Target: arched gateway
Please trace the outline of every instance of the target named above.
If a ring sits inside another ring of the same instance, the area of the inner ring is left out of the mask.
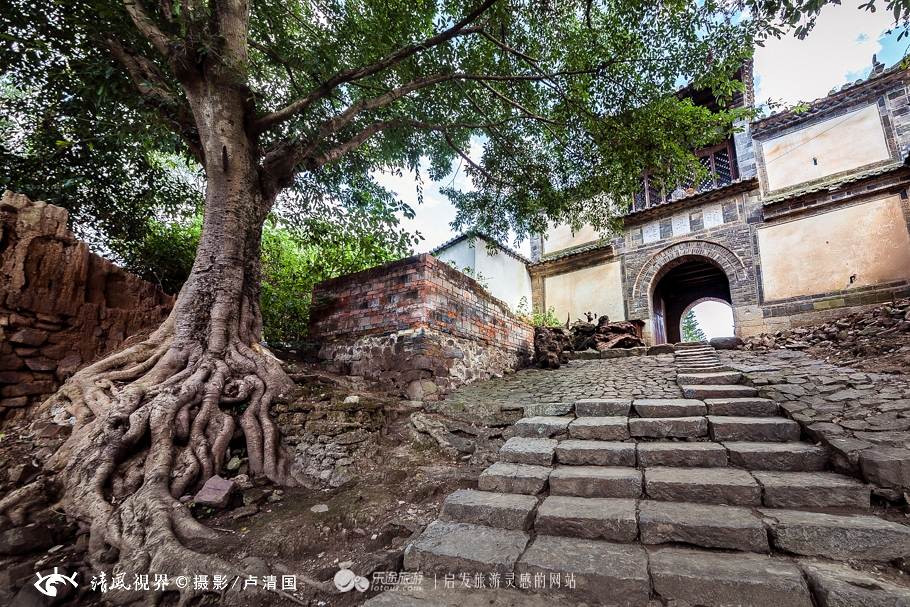
[[[650,318],[651,335],[653,343],[680,342],[680,322],[685,312],[699,301],[714,299],[729,303],[734,309],[745,304],[745,293],[749,285],[749,274],[743,261],[733,252],[719,244],[697,240],[676,243],[661,250],[648,259],[639,271],[633,286],[630,307],[634,318]]]

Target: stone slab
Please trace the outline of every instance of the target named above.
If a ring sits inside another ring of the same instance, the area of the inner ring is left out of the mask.
[[[657,467],[661,466],[680,467],[726,467],[728,462],[726,449],[716,443],[700,442],[642,442],[637,445],[638,464],[642,467]]]
[[[450,607],[450,604],[410,596],[397,592],[385,592],[365,602],[362,607]]]
[[[636,498],[641,495],[642,479],[641,472],[631,468],[588,466],[559,466],[550,475],[550,489],[551,495],[562,495],[582,497],[625,498]]]
[[[724,442],[723,446],[728,450],[731,463],[748,470],[760,470],[806,472],[823,470],[828,459],[828,452],[823,448],[800,442],[771,443],[767,442]]]
[[[520,464],[497,462],[482,472],[478,479],[478,488],[483,491],[498,493],[514,493],[530,495],[536,495],[545,489],[547,485],[547,480],[551,472],[549,467]]]
[[[634,418],[629,420],[629,430],[631,435],[636,437],[663,438],[673,437],[682,438],[708,436],[708,420],[704,417],[673,417],[671,418]]]
[[[871,487],[857,480],[838,474],[822,472],[792,472],[754,471],[753,475],[763,488],[763,502],[765,506],[779,508],[824,508],[843,507],[870,508]]]
[[[910,588],[899,587],[843,565],[805,560],[800,563],[819,607],[910,607]]]
[[[561,442],[556,448],[556,459],[560,464],[571,465],[612,466],[636,466],[636,449],[634,443],[588,440],[567,440]]]
[[[710,364],[712,365],[677,366],[677,373],[680,374],[729,371],[733,370],[731,366],[718,364]]]
[[[751,506],[761,506],[761,488],[751,475],[745,471],[725,468],[684,468],[658,467],[645,469],[645,491],[650,499],[683,502]]]
[[[446,573],[472,572],[479,571],[504,574],[513,571],[515,564],[527,545],[528,535],[521,531],[500,529],[479,525],[441,521],[437,520],[430,524],[421,535],[407,546],[404,555],[404,567],[406,571],[416,571]]]
[[[876,446],[871,448],[862,450],[859,456],[860,467],[865,478],[870,482],[883,487],[898,488],[910,494],[910,450],[883,446]]]
[[[531,403],[524,405],[524,411],[525,417],[552,416],[561,416],[571,414],[574,409],[574,403],[570,402],[562,403]]]
[[[538,534],[622,542],[634,542],[638,535],[638,527],[636,517],[636,499],[591,498],[551,495],[540,505],[533,527]]]
[[[627,417],[578,417],[569,425],[568,434],[570,439],[611,441],[624,440],[630,438]]]
[[[637,414],[643,418],[661,418],[680,417],[703,416],[707,414],[707,409],[704,403],[699,400],[683,399],[637,399],[633,401],[633,406]]]
[[[799,424],[795,421],[782,418],[762,418],[719,416],[708,416],[708,420],[712,439],[716,441],[777,442],[798,441],[801,433]]]
[[[677,383],[681,385],[738,385],[742,378],[742,373],[735,371],[726,371],[724,372],[688,374],[678,374],[677,379]]]
[[[490,526],[504,529],[528,531],[534,519],[534,511],[537,506],[537,498],[529,495],[494,493],[470,490],[459,490],[447,496],[439,515],[439,520]]]
[[[539,573],[548,581],[551,574],[560,574],[562,580],[568,573],[574,576],[575,588],[568,588],[565,584],[560,588],[547,588],[542,591],[561,594],[573,599],[581,599],[631,607],[640,607],[648,604],[650,591],[646,550],[638,546],[620,545],[590,540],[540,535],[522,556],[515,569],[518,574],[530,574],[532,579]]]
[[[655,544],[680,542],[708,548],[717,548],[764,553],[769,551],[768,537],[761,520],[748,509],[740,507],[676,502],[662,502],[642,500],[639,506],[639,526],[642,544]]]
[[[570,417],[546,416],[537,416],[533,417],[519,419],[514,426],[517,436],[527,438],[550,438],[566,435],[568,426],[573,419]]]
[[[599,417],[622,416],[628,416],[629,414],[632,402],[630,399],[583,399],[575,402],[576,417]]]
[[[223,478],[216,475],[207,480],[200,491],[195,496],[193,500],[196,504],[216,508],[226,508],[232,494],[237,488],[236,483],[232,480]]]
[[[501,448],[499,454],[500,461],[511,463],[517,463],[542,466],[548,466],[552,465],[558,441],[554,439],[511,437]]]
[[[726,399],[707,399],[705,403],[707,407],[709,415],[716,416],[766,417],[771,417],[780,415],[780,411],[776,402],[770,399],[760,398],[728,398]]]
[[[798,568],[788,561],[750,554],[721,554],[675,549],[664,549],[650,553],[649,568],[654,589],[663,599],[708,607],[727,607],[738,606],[761,607],[812,607],[812,601],[806,584]]]
[[[761,513],[769,528],[772,541],[780,550],[807,556],[820,556],[837,560],[853,559],[870,560],[885,562],[904,557],[910,557],[910,527],[873,516],[861,515],[836,515],[781,509],[761,509]]]
[[[699,400],[729,398],[740,398],[757,396],[758,393],[756,389],[751,387],[738,385],[728,386],[713,386],[683,385],[681,388],[684,398],[699,399]]]

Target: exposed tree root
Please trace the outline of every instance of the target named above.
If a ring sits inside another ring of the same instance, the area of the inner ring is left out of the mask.
[[[292,454],[284,447],[269,411],[272,399],[293,386],[277,362],[236,337],[225,341],[215,350],[201,342],[175,338],[174,314],[147,340],[82,369],[47,403],[62,402],[77,419],[71,436],[46,465],[60,496],[59,505],[70,517],[91,524],[88,559],[95,569],[126,573],[127,584],[135,574],[167,574],[171,580],[180,575],[241,575],[230,563],[189,550],[183,543],[216,537],[216,533],[197,522],[178,497],[195,490],[221,470],[238,425],[246,440],[250,473],[290,487],[297,484],[291,474]],[[0,511],[18,512],[44,491],[30,489],[34,484],[0,501]],[[140,600],[157,605],[164,593],[108,592],[105,598],[119,604]],[[182,606],[206,592],[191,585],[179,590]]]

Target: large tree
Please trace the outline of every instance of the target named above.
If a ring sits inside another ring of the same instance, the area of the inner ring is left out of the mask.
[[[710,112],[675,93],[682,83],[713,91],[722,104],[741,87],[731,76],[751,52],[753,41],[818,10],[821,1],[798,3],[753,2],[746,18],[740,4],[706,0],[633,1],[627,2],[500,0],[451,1],[337,0],[79,0],[41,3],[7,0],[2,19],[5,63],[41,81],[44,64],[65,65],[58,77],[72,79],[70,97],[103,105],[111,122],[124,115],[143,119],[141,127],[174,134],[205,172],[204,220],[195,262],[170,317],[149,339],[81,370],[56,395],[77,418],[72,436],[49,462],[67,515],[92,524],[88,559],[95,565],[116,561],[122,570],[178,574],[203,563],[212,573],[229,566],[188,551],[185,542],[210,535],[176,499],[218,472],[237,425],[245,436],[251,473],[288,486],[296,484],[292,458],[269,415],[271,401],[293,387],[279,365],[260,350],[260,246],[263,223],[285,189],[307,209],[329,204],[351,190],[371,185],[373,171],[418,171],[424,162],[432,179],[442,178],[456,162],[473,178],[473,192],[449,192],[459,208],[458,223],[502,237],[511,226],[521,235],[544,228],[548,221],[586,223],[608,229],[632,191],[636,174],[656,167],[660,176],[674,182],[696,166],[691,151],[727,135],[742,111]],[[470,152],[472,143],[483,146],[480,158]],[[184,602],[200,590],[182,589]]]

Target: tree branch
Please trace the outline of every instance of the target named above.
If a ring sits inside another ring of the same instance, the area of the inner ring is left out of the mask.
[[[427,50],[457,37],[482,32],[482,26],[466,27],[499,0],[485,0],[482,4],[463,19],[448,29],[419,43],[407,45],[374,63],[338,73],[306,95],[281,109],[254,120],[251,125],[252,131],[258,134],[279,123],[287,120],[306,109],[315,102],[324,97],[341,84],[361,79],[377,73],[410,57],[419,52]]]
[[[140,0],[123,0],[125,8],[136,26],[143,35],[163,57],[167,58],[170,52],[170,46],[173,40],[161,31],[155,24],[146,11]]]

